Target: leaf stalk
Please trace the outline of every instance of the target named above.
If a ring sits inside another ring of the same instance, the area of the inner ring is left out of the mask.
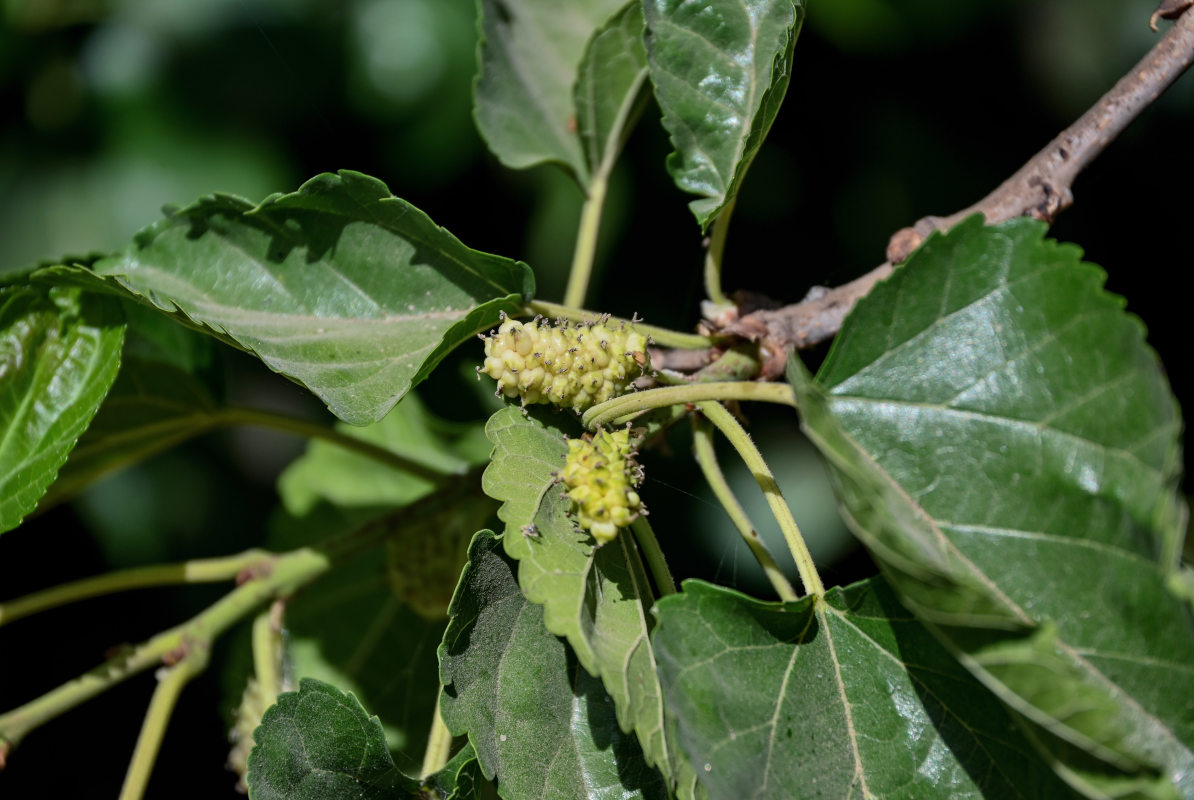
[[[762,490],[783,534],[795,562],[802,583],[807,593],[816,596],[822,596],[825,590],[810,553],[794,518],[773,475],[759,451],[744,428],[720,403],[708,401],[697,403],[697,407],[727,438],[741,456]]]
[[[600,172],[592,177],[581,213],[573,259],[564,298],[565,305],[574,306],[583,306],[594,263],[602,214],[608,186],[608,173]]]
[[[588,428],[592,429],[612,423],[619,424],[631,415],[651,409],[681,404],[733,400],[770,402],[796,407],[795,395],[790,385],[783,383],[744,381],[686,384],[655,388],[624,395],[594,406],[583,414],[582,423]]]
[[[796,601],[798,596],[778,565],[769,549],[759,536],[754,526],[727,482],[718,462],[712,438],[711,426],[708,420],[693,417],[694,452],[695,458],[715,496],[724,508],[731,521],[742,537],[779,597],[784,601]]]

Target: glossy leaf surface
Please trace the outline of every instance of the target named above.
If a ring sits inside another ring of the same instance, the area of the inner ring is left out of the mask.
[[[505,800],[608,797],[631,798],[665,798],[662,776],[646,765],[635,738],[620,732],[612,702],[599,683],[579,665],[564,642],[545,630],[542,607],[526,600],[519,587],[514,563],[501,552],[501,543],[488,531],[479,533],[470,547],[469,562],[453,602],[449,626],[440,649],[441,677],[445,687],[440,702],[445,723],[455,735],[468,734],[486,778],[495,779]]]
[[[124,333],[123,318],[114,300],[83,295],[70,289],[45,290],[20,286],[0,291],[0,374],[3,390],[0,394],[0,533],[14,528],[34,509],[92,419],[117,376]]]
[[[38,273],[42,280],[78,282],[89,288],[105,288],[137,299],[261,358],[269,367],[301,383],[326,402],[333,413],[352,424],[365,424],[381,418],[453,348],[498,321],[500,311],[513,312],[533,291],[533,279],[526,265],[469,249],[411,205],[391,195],[382,182],[364,175],[346,171],[316,176],[293,194],[272,196],[258,206],[229,195],[209,195],[143,231],[123,255],[98,261],[91,269],[58,267]]]
[[[789,82],[794,44],[804,16],[804,4],[796,0],[718,0],[696,3],[685,0],[644,0],[651,81],[675,150],[668,158],[668,167],[679,188],[701,196],[689,205],[704,229],[736,195],[744,176],[778,112]]]
[[[625,0],[481,0],[479,73],[475,87],[474,118],[483,137],[500,160],[511,168],[524,168],[551,161],[568,168],[583,188],[588,186],[590,176],[577,127],[573,93],[582,54],[595,31],[625,4]]]
[[[972,671],[1033,725],[1036,737],[1091,796],[1134,791],[1149,797],[1194,796],[1194,638],[1187,610],[1166,588],[1179,548],[1181,515],[1175,493],[1180,418],[1154,354],[1144,343],[1142,327],[1102,285],[1102,270],[1080,262],[1080,250],[1043,240],[1044,225],[1025,219],[985,229],[975,217],[944,236],[934,236],[894,275],[858,304],[813,384],[797,362],[790,371],[807,432],[832,462],[847,520],[882,563],[909,607],[941,633]]]
[[[682,592],[659,601],[660,624],[654,636],[675,741],[693,763],[702,788],[710,798],[850,797],[947,799],[996,797],[1063,798],[1072,795],[1023,739],[1011,717],[898,602],[884,582],[877,578],[828,592],[822,605],[807,598],[794,603],[760,602],[731,590],[698,581],[686,581]]]
[[[568,640],[583,668],[601,679],[615,702],[623,730],[636,732],[649,762],[671,777],[673,772],[664,735],[661,696],[649,635],[652,624],[649,610],[654,601],[631,531],[623,530],[614,541],[600,547],[566,515],[571,507],[554,478],[569,447],[552,414],[523,415],[516,407],[507,407],[492,416],[485,431],[494,445],[493,460],[483,477],[485,492],[504,503],[498,514],[505,524],[504,551],[518,562],[518,578],[527,599],[543,605],[546,629]]]

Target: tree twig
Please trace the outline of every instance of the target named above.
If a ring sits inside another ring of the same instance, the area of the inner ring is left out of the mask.
[[[817,288],[801,302],[778,309],[754,311],[718,325],[718,331],[761,342],[763,361],[760,377],[773,378],[783,374],[787,349],[810,347],[835,335],[852,306],[879,281],[891,274],[893,264],[901,263],[933,230],[945,230],[968,216],[981,212],[991,224],[1026,215],[1050,222],[1073,203],[1072,185],[1078,174],[1100,155],[1112,141],[1194,63],[1194,12],[1186,12],[1194,3],[1180,0],[1163,4],[1157,15],[1181,15],[1147,55],[1091,108],[988,196],[959,212],[943,217],[929,216],[893,235],[888,246],[888,261],[850,283],[831,289]]]

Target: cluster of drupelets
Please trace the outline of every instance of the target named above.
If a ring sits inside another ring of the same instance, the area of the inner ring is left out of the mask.
[[[568,441],[569,450],[564,467],[556,476],[565,487],[565,495],[573,501],[575,516],[580,525],[591,533],[600,545],[613,540],[620,529],[629,525],[645,510],[636,490],[643,477],[631,444],[631,430],[627,428],[611,432],[603,430]]]
[[[624,323],[616,327],[608,326],[608,316],[592,322],[572,323],[560,320],[554,326],[540,316],[526,323],[504,318],[497,331],[481,337],[485,343],[485,362],[477,371],[497,380],[497,395],[521,399],[522,404],[550,403],[579,412],[624,393],[647,364],[647,338]]]

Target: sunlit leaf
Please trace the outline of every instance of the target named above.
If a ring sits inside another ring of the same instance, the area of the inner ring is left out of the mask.
[[[469,562],[453,602],[449,626],[440,649],[441,677],[445,685],[440,704],[445,725],[456,735],[468,734],[486,778],[496,779],[505,800],[596,797],[663,798],[667,795],[660,775],[646,765],[634,737],[623,734],[617,724],[612,701],[595,678],[577,664],[566,644],[543,628],[543,608],[526,600],[519,587],[514,563],[501,553],[501,543],[488,531],[479,533],[470,547]]]
[[[975,217],[944,236],[933,236],[896,274],[857,305],[814,384],[796,361],[790,369],[806,431],[833,465],[847,521],[880,560],[907,604],[957,649],[966,665],[1017,712],[1075,785],[1095,797],[1133,792],[1150,797],[1194,796],[1194,636],[1187,611],[1165,585],[1175,570],[1182,525],[1176,486],[1180,417],[1154,353],[1145,345],[1141,323],[1123,312],[1123,301],[1102,291],[1103,271],[1080,261],[1080,250],[1043,240],[1044,224],[1022,219],[988,229]]]
[[[382,182],[356,172],[314,177],[295,193],[270,197],[258,206],[230,195],[212,195],[178,211],[142,232],[125,254],[96,262],[92,268],[56,267],[37,272],[38,280],[75,283],[135,298],[261,358],[271,368],[303,384],[322,399],[337,416],[356,425],[379,420],[452,349],[498,321],[500,311],[514,312],[533,291],[533,279],[526,265],[469,249],[413,206],[391,195]]]
[[[519,561],[518,578],[527,599],[543,605],[547,630],[567,638],[583,667],[601,680],[616,703],[618,719],[625,731],[636,731],[648,761],[670,778],[674,775],[664,734],[660,690],[650,641],[652,593],[631,533],[624,530],[614,541],[600,547],[566,515],[570,507],[553,475],[562,466],[568,449],[563,433],[551,424],[551,415],[523,415],[517,408],[507,407],[492,416],[485,430],[494,445],[493,460],[483,477],[485,492],[504,503],[498,515],[506,525],[504,539],[505,553]]]
[[[829,591],[823,603],[807,598],[794,603],[760,602],[734,591],[697,581],[686,581],[681,593],[660,600],[655,641],[675,740],[695,766],[700,784],[711,798],[865,797],[884,798],[1066,798],[1072,794],[1022,738],[1011,716],[900,604],[880,578]]]
[[[116,377],[119,368],[124,331],[123,319],[114,300],[83,295],[70,289],[45,290],[18,286],[0,290],[0,439],[0,533],[16,527],[27,514],[34,509],[92,419]]]
[[[702,196],[689,205],[703,229],[736,197],[744,176],[778,112],[789,82],[794,44],[804,17],[803,0],[710,0],[696,4],[687,0],[645,0],[646,42],[651,77],[675,151],[668,157],[668,168],[680,189]]]
[[[583,187],[587,187],[590,175],[581,143],[573,94],[582,55],[593,33],[625,4],[625,0],[481,0],[479,73],[475,87],[475,119],[482,135],[501,162],[515,169],[552,161],[566,167]]]

